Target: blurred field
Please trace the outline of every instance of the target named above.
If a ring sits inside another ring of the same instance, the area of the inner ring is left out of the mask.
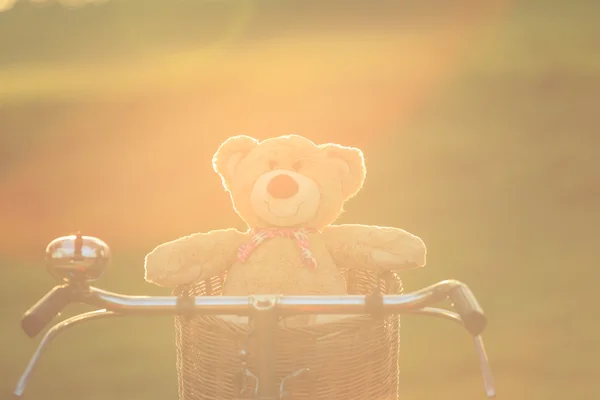
[[[598,367],[600,329],[596,315],[583,309],[595,302],[598,262],[592,251],[600,236],[600,163],[595,153],[600,149],[600,29],[597,24],[600,8],[595,1],[496,1],[476,5],[466,1],[382,2],[248,1],[226,2],[127,0],[69,10],[58,6],[34,7],[20,4],[0,17],[0,267],[4,277],[0,284],[0,391],[11,391],[36,344],[19,331],[19,316],[54,284],[42,268],[43,248],[53,238],[77,230],[106,239],[116,255],[111,269],[98,287],[136,294],[168,293],[143,282],[143,256],[157,244],[193,232],[232,226],[242,227],[209,164],[214,150],[227,136],[244,133],[260,138],[296,132],[319,142],[337,142],[362,148],[367,156],[368,177],[363,192],[349,203],[341,222],[400,226],[422,237],[429,246],[429,267],[404,275],[408,291],[449,277],[466,281],[478,295],[491,320],[485,337],[502,400],[600,399]],[[67,333],[47,352],[29,388],[30,398],[73,399],[177,398],[171,319],[141,319],[95,322]],[[403,327],[403,389],[407,399],[483,399],[476,356],[466,333],[443,322],[406,318]]]

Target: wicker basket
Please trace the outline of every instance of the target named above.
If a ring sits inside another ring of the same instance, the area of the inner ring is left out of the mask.
[[[292,400],[338,399],[351,400],[377,399],[382,400],[398,399],[399,316],[391,316],[376,320],[370,316],[349,316],[336,321],[302,327],[281,327],[276,335],[276,361],[279,380],[303,368],[309,367],[312,372],[300,376],[285,386]],[[228,400],[252,397],[251,390],[245,390],[246,395],[239,395],[244,385],[239,379],[242,368],[240,350],[245,347],[249,352],[248,362],[249,370],[254,371],[253,337],[248,335],[249,331],[248,325],[213,316],[200,317],[179,317],[175,319],[179,392],[180,400]],[[372,272],[360,270],[343,270],[349,294],[369,294],[376,290],[386,294],[398,294],[402,292],[401,280],[394,273],[379,276]],[[221,295],[225,277],[215,277],[191,286],[176,287],[175,294],[192,296]]]

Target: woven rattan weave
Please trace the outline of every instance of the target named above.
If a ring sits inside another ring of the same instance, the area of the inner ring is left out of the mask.
[[[287,391],[293,400],[337,399],[344,400],[389,400],[398,399],[399,316],[389,316],[379,318],[364,316],[350,316],[333,321],[299,328],[282,326],[277,333],[275,344],[278,381],[303,368],[310,368],[310,372],[290,381]],[[202,316],[175,318],[177,363],[180,400],[225,400],[251,398],[253,382],[240,380],[242,365],[240,350],[248,349],[248,366],[251,371],[259,354],[253,352],[253,336],[249,334],[248,324],[213,316]],[[374,290],[386,294],[400,294],[402,290],[401,280],[394,274],[378,275],[370,270],[342,270],[346,281],[349,294],[371,294]],[[175,295],[202,296],[221,296],[225,276],[218,276],[195,284],[176,288]],[[245,394],[239,395],[245,385]]]

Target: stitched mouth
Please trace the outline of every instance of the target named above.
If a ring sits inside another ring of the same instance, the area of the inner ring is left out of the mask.
[[[293,214],[281,215],[277,214],[271,211],[270,204],[268,201],[265,201],[265,203],[270,214],[276,217],[281,218],[290,218],[295,216],[298,214],[300,207],[304,202],[301,202],[297,204],[296,210]]]

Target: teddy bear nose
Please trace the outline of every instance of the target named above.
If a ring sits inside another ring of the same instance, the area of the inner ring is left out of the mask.
[[[267,186],[267,192],[275,198],[282,199],[289,198],[293,196],[297,193],[299,188],[298,184],[295,179],[288,175],[284,174],[280,174],[272,178]]]

